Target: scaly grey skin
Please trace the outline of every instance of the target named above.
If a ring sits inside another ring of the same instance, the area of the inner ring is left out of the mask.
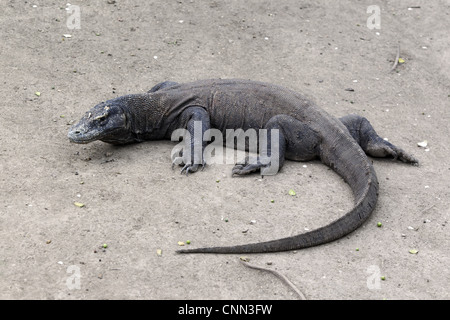
[[[375,157],[389,157],[417,165],[418,161],[412,156],[378,136],[368,120],[357,115],[351,115],[338,119],[330,115],[300,94],[282,87],[265,83],[242,80],[205,80],[182,84],[167,81],[159,84],[146,93],[122,96],[99,104],[89,111],[70,131],[68,136],[71,141],[77,143],[86,143],[98,140],[113,144],[124,144],[148,140],[169,139],[175,129],[186,128],[192,138],[184,140],[191,148],[191,153],[183,153],[173,159],[173,163],[183,165],[182,172],[194,172],[204,165],[203,152],[207,142],[194,140],[194,122],[200,120],[202,133],[211,128],[218,128],[225,135],[226,129],[279,129],[278,150],[270,150],[270,133],[267,143],[267,155],[278,160],[280,170],[285,160],[306,161],[318,158],[338,173],[350,186],[355,198],[355,206],[339,219],[321,228],[290,237],[264,242],[225,247],[214,247],[182,250],[178,253],[252,253],[285,251],[315,246],[335,240],[348,234],[356,229],[368,218],[375,206],[377,199],[378,183],[374,169],[366,154]],[[232,170],[233,175],[243,175],[259,171],[263,176],[271,165],[258,157],[236,165]]]

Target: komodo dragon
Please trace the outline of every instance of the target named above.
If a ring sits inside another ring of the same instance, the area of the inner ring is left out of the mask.
[[[355,230],[366,220],[374,209],[377,200],[378,184],[374,169],[366,154],[375,157],[389,157],[417,165],[418,161],[412,156],[378,136],[368,120],[357,115],[349,115],[339,119],[333,117],[302,95],[288,89],[272,84],[243,80],[204,80],[182,84],[168,81],[158,84],[147,93],[127,95],[100,103],[86,113],[80,121],[70,129],[68,136],[71,142],[87,143],[97,140],[113,144],[124,144],[148,140],[169,139],[176,128],[186,128],[192,137],[186,142],[192,146],[190,154],[186,152],[173,161],[184,166],[181,172],[194,172],[204,165],[203,154],[198,154],[198,150],[204,150],[207,142],[194,139],[195,121],[201,121],[202,136],[210,128],[217,128],[225,135],[226,129],[278,129],[278,150],[271,150],[270,133],[267,139],[267,156],[277,159],[280,169],[285,159],[300,161],[305,161],[318,158],[336,172],[349,184],[355,199],[355,206],[342,217],[323,227],[298,235],[271,241],[233,246],[179,250],[178,253],[255,253],[285,251],[320,245],[340,238]],[[242,175],[257,171],[263,174],[270,164],[258,157],[252,160],[247,157],[244,163],[238,164],[232,170],[233,174]]]

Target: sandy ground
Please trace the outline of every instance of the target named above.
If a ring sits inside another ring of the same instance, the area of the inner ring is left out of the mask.
[[[449,268],[450,86],[450,1],[235,1],[76,1],[80,11],[66,11],[66,5],[48,1],[9,1],[0,2],[1,102],[0,141],[0,299],[297,299],[294,291],[271,274],[245,268],[240,264],[238,255],[177,255],[178,241],[190,240],[192,246],[240,244],[279,238],[319,227],[344,214],[352,205],[351,189],[332,171],[318,161],[308,163],[288,162],[278,175],[261,179],[256,175],[243,178],[230,178],[231,165],[212,165],[188,178],[170,169],[170,152],[174,144],[169,141],[149,142],[117,148],[100,142],[84,145],[70,144],[66,136],[70,125],[98,102],[125,94],[145,92],[158,82],[169,80],[183,82],[208,78],[243,78],[275,83],[303,92],[336,117],[355,112],[368,118],[380,134],[421,159],[419,168],[387,160],[373,160],[381,187],[376,210],[364,226],[343,239],[318,247],[291,252],[247,255],[253,264],[271,268],[285,275],[310,299],[449,299],[450,282]],[[366,11],[371,4],[380,6],[380,29],[370,29],[372,13]],[[390,74],[399,43],[404,62]],[[416,143],[427,140],[427,148],[418,147]],[[84,203],[84,208],[75,207],[74,202]],[[288,195],[290,189],[295,190],[296,196]]]

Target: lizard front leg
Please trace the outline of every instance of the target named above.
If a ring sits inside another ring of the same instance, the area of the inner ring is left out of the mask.
[[[247,156],[243,162],[235,165],[232,170],[232,176],[237,175],[246,175],[255,172],[260,171],[261,176],[268,175],[274,175],[280,170],[283,165],[285,160],[286,144],[286,140],[283,127],[284,123],[284,115],[279,115],[271,118],[264,127],[265,133],[259,133],[259,155],[255,157]],[[262,136],[266,133],[267,133],[266,137]]]
[[[203,139],[205,131],[210,130],[210,117],[206,110],[201,107],[196,106],[187,108],[183,111],[179,118],[179,122],[178,127],[185,129],[183,137],[184,145],[183,150],[175,154],[173,158],[172,167],[176,164],[183,166],[181,173],[186,172],[187,175],[190,172],[196,172],[200,166],[204,167],[206,163],[203,158],[203,151],[207,144],[207,142]]]

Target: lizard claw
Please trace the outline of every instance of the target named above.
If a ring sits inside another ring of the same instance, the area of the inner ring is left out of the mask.
[[[192,165],[190,164],[186,164],[182,169],[180,173],[181,174],[183,174],[184,170],[186,172],[186,176],[187,174],[188,176],[189,172],[196,172],[198,169],[199,165],[197,164]]]

